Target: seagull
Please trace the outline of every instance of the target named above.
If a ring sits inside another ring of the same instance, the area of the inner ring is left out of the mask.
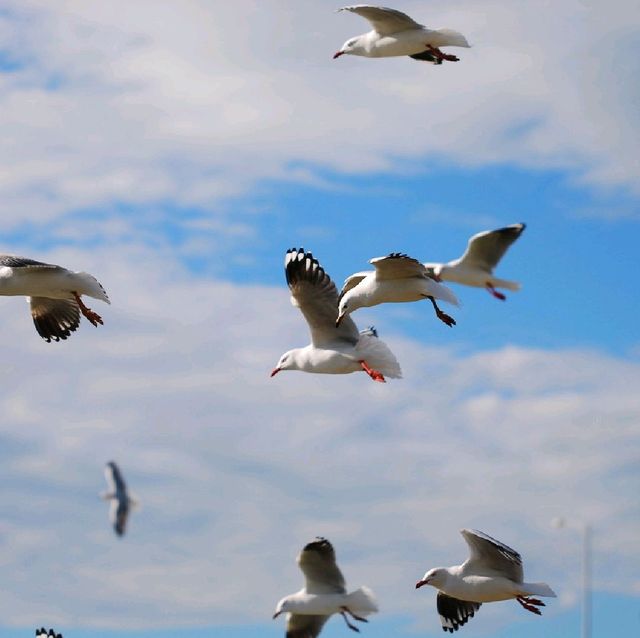
[[[35,630],[35,634],[36,638],[63,638],[61,633],[56,633],[54,629],[50,629],[48,631],[44,627]]]
[[[546,583],[523,583],[523,572],[521,556],[514,550],[489,536],[476,530],[462,529],[461,533],[469,548],[470,556],[463,564],[446,568],[435,568],[427,571],[421,580],[417,582],[416,589],[428,584],[438,589],[437,606],[443,630],[452,633],[465,624],[475,613],[483,603],[515,599],[526,609],[534,614],[541,615],[540,606],[545,606],[544,602],[530,596],[557,597]]]
[[[517,291],[521,287],[519,283],[494,277],[493,271],[512,243],[516,241],[527,226],[523,223],[518,223],[495,230],[481,232],[471,237],[468,242],[467,248],[462,257],[444,264],[430,263],[424,264],[430,274],[438,280],[449,281],[476,287],[484,287],[496,298],[502,300],[507,299],[504,294],[496,290],[496,287]]]
[[[338,297],[336,286],[311,252],[294,248],[288,250],[285,257],[285,275],[291,294],[291,303],[300,309],[308,324],[311,334],[311,344],[301,348],[297,348],[284,353],[271,373],[271,378],[282,370],[296,370],[313,373],[344,374],[364,370],[374,381],[385,382],[385,376],[392,378],[401,378],[401,370],[396,358],[385,343],[378,339],[375,329],[371,328],[359,332],[355,324],[350,318],[345,318],[337,327]]]
[[[382,303],[419,301],[425,299],[430,299],[438,318],[450,327],[456,324],[455,320],[440,309],[435,299],[441,299],[458,306],[458,300],[450,289],[434,280],[423,264],[413,258],[401,253],[392,253],[384,257],[374,258],[368,262],[374,266],[375,270],[355,273],[346,279],[339,297],[338,316],[335,324],[339,326],[344,317],[360,307],[369,307]]]
[[[105,465],[105,477],[109,487],[109,491],[102,493],[101,496],[104,500],[110,501],[110,508],[109,517],[115,531],[118,536],[123,536],[131,507],[136,507],[138,504],[137,500],[128,493],[126,484],[118,467],[115,462],[111,461]]]
[[[388,8],[368,5],[355,5],[341,8],[337,11],[350,11],[367,19],[373,27],[372,31],[349,39],[333,57],[335,59],[345,54],[372,57],[408,56],[414,59],[440,65],[444,61],[460,61],[457,56],[443,53],[439,47],[447,46],[470,47],[469,43],[461,33],[451,29],[428,29],[400,11]]]
[[[350,629],[359,633],[359,628],[350,622],[349,617],[360,622],[368,622],[364,616],[379,611],[373,592],[366,587],[362,587],[348,594],[344,578],[336,563],[334,548],[329,541],[322,537],[318,537],[313,541],[307,544],[297,557],[297,561],[305,577],[305,585],[300,591],[285,597],[278,602],[273,618],[288,612],[286,638],[316,638],[331,615],[337,613],[341,615]]]
[[[83,303],[80,295],[86,295],[110,303],[108,296],[99,282],[90,274],[83,272],[74,272],[57,265],[49,264],[22,257],[10,255],[0,255],[0,295],[17,295],[29,297],[31,313],[38,334],[48,342],[66,340],[79,326],[81,313],[96,327],[103,324],[102,318]]]

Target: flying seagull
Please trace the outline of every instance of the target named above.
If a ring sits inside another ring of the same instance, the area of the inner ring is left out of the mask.
[[[350,622],[349,617],[360,622],[368,622],[365,616],[378,611],[376,601],[372,591],[366,587],[362,587],[348,594],[344,578],[336,563],[334,550],[330,542],[324,538],[318,536],[315,540],[306,545],[297,557],[297,562],[305,577],[305,585],[301,590],[282,599],[278,603],[273,618],[287,612],[286,638],[316,638],[331,615],[338,613],[342,616],[348,627],[354,631],[359,632],[359,628]]]
[[[110,490],[101,494],[102,498],[110,502],[110,508],[109,517],[115,531],[118,536],[124,536],[127,521],[131,508],[138,505],[137,501],[128,492],[126,484],[118,467],[115,462],[111,461],[105,465],[105,477]]]
[[[302,249],[288,249],[285,258],[285,275],[291,294],[291,303],[300,309],[308,324],[311,334],[311,344],[301,348],[296,348],[283,354],[271,373],[272,377],[282,370],[296,370],[313,373],[344,374],[363,370],[375,381],[384,382],[386,377],[401,378],[400,367],[395,357],[386,344],[377,338],[377,333],[372,328],[359,332],[354,322],[348,316],[336,327],[336,319],[338,311],[338,293],[334,283],[310,252],[306,252]]]
[[[438,263],[428,263],[424,264],[430,274],[439,280],[455,282],[469,286],[484,287],[496,298],[502,300],[507,298],[495,288],[504,288],[514,291],[520,290],[521,285],[517,282],[497,278],[493,276],[493,271],[510,246],[517,240],[527,226],[523,223],[518,223],[495,230],[480,232],[469,239],[467,248],[462,257],[444,264]]]
[[[50,629],[48,631],[44,627],[35,630],[35,634],[36,638],[63,638],[62,634],[56,633],[54,629]]]
[[[461,533],[469,548],[470,556],[463,564],[446,568],[434,568],[426,572],[422,579],[417,582],[416,589],[428,584],[438,589],[437,606],[443,630],[452,633],[465,624],[475,613],[483,603],[515,599],[526,609],[534,614],[541,615],[539,607],[546,606],[544,602],[531,596],[555,597],[556,595],[546,583],[523,583],[523,570],[521,557],[516,551],[487,535],[476,530],[462,529]]]
[[[393,253],[386,256],[372,259],[369,263],[375,267],[375,271],[366,271],[355,273],[346,279],[339,297],[337,325],[349,314],[358,308],[374,306],[381,303],[418,301],[426,299],[430,299],[438,318],[450,327],[456,324],[454,319],[442,311],[436,303],[436,299],[441,299],[458,306],[457,299],[451,290],[435,281],[424,266],[419,261],[401,253]]]
[[[341,8],[337,11],[349,11],[357,14],[368,20],[373,28],[370,32],[350,38],[334,55],[334,59],[346,54],[370,57],[408,56],[414,59],[442,65],[443,60],[452,61],[460,61],[455,55],[443,53],[439,47],[447,46],[470,47],[465,37],[460,33],[451,29],[429,29],[415,21],[407,15],[395,9],[368,5],[355,5]]]
[[[81,296],[86,295],[110,303],[108,296],[99,282],[90,274],[83,272],[74,272],[57,265],[49,264],[23,257],[8,255],[0,255],[0,295],[17,295],[29,297],[31,313],[38,334],[48,342],[67,339],[79,326],[81,313],[95,326],[103,324],[102,318],[83,303]]]

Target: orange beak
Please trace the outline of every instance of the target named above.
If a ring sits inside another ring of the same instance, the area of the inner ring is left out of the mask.
[[[270,375],[270,377],[272,377],[276,375],[277,373],[281,371],[281,369],[280,368],[277,368],[273,369]]]
[[[429,583],[428,582],[427,580],[421,580],[416,583],[415,588],[418,589],[423,586]]]
[[[344,54],[344,51],[338,51],[333,55],[333,59],[336,59]]]

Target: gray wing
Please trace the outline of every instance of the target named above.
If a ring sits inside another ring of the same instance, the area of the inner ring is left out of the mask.
[[[72,300],[41,297],[29,297],[32,318],[36,329],[39,335],[48,342],[65,340],[77,329],[80,323],[80,313],[77,303]]]
[[[373,28],[379,35],[383,36],[415,28],[419,28],[423,27],[403,12],[393,9],[382,7],[367,5],[355,5],[341,8],[337,11],[349,11],[357,14],[369,21]]]
[[[297,560],[300,567],[305,577],[305,587],[308,594],[346,593],[346,586],[344,578],[336,563],[335,554],[333,547],[330,542],[319,536],[317,539],[307,544],[300,553]]]
[[[292,303],[300,309],[309,326],[312,344],[317,347],[324,347],[337,342],[344,342],[354,346],[358,341],[359,335],[356,325],[349,317],[345,317],[338,328],[334,325],[338,314],[338,293],[334,283],[310,252],[306,252],[302,249],[289,249],[285,257],[285,270],[286,280],[292,295]]]
[[[119,492],[126,493],[126,484],[118,467],[115,462],[112,461],[107,463],[104,470],[106,479],[110,489],[114,492]]]
[[[524,223],[512,225],[491,231],[484,231],[473,236],[469,239],[467,249],[458,262],[484,270],[491,273],[513,242],[517,240],[526,227]]]
[[[443,630],[452,633],[456,631],[470,619],[480,607],[481,603],[459,600],[449,596],[439,591],[437,597],[437,608],[440,618]]]
[[[287,621],[285,638],[316,638],[320,633],[324,625],[330,616],[311,615],[289,614]]]
[[[36,268],[59,269],[63,269],[62,267],[55,265],[37,261],[24,257],[12,255],[0,255],[0,266],[15,268]]]
[[[380,280],[387,280],[409,278],[428,278],[427,270],[421,262],[404,254],[398,253],[392,253],[384,257],[375,258],[369,261],[376,268],[376,278]]]
[[[362,272],[355,273],[347,278],[344,283],[339,295],[339,300],[350,290],[356,286],[367,276],[372,273],[369,271],[360,271]]]
[[[521,555],[513,549],[482,532],[476,530],[462,529],[460,532],[467,543],[470,551],[469,559],[464,563],[464,568],[477,575],[488,575],[499,574],[517,583],[523,582],[523,572]]]

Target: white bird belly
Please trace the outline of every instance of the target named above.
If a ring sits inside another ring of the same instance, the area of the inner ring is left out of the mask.
[[[429,283],[428,279],[410,278],[405,279],[399,279],[378,281],[376,284],[376,291],[370,300],[370,305],[376,305],[382,303],[397,303],[419,301],[423,299],[427,296],[433,294],[429,287]]]
[[[49,271],[45,270],[39,271],[31,270],[27,272],[21,272],[15,268],[10,276],[0,274],[0,295],[14,295],[63,299],[73,299],[71,291],[78,287],[74,280],[75,276],[73,272],[67,271]]]
[[[330,615],[339,612],[346,603],[347,599],[347,595],[343,594],[320,594],[316,595],[310,594],[296,594],[295,597],[288,598],[288,609],[291,613],[307,615]]]
[[[424,29],[411,29],[378,38],[371,42],[370,56],[375,57],[407,56],[425,51],[429,43],[429,32]]]
[[[479,269],[465,268],[453,266],[444,266],[439,275],[443,281],[450,281],[473,287],[485,287],[487,283],[492,281],[492,276],[491,274]]]
[[[517,584],[507,578],[501,577],[469,576],[464,576],[453,588],[447,588],[446,594],[461,600],[483,603],[507,600],[514,598],[519,594],[520,590]]]
[[[361,370],[361,366],[356,359],[355,354],[349,355],[336,350],[320,348],[308,349],[309,356],[301,369],[306,372],[325,374],[343,374]]]

